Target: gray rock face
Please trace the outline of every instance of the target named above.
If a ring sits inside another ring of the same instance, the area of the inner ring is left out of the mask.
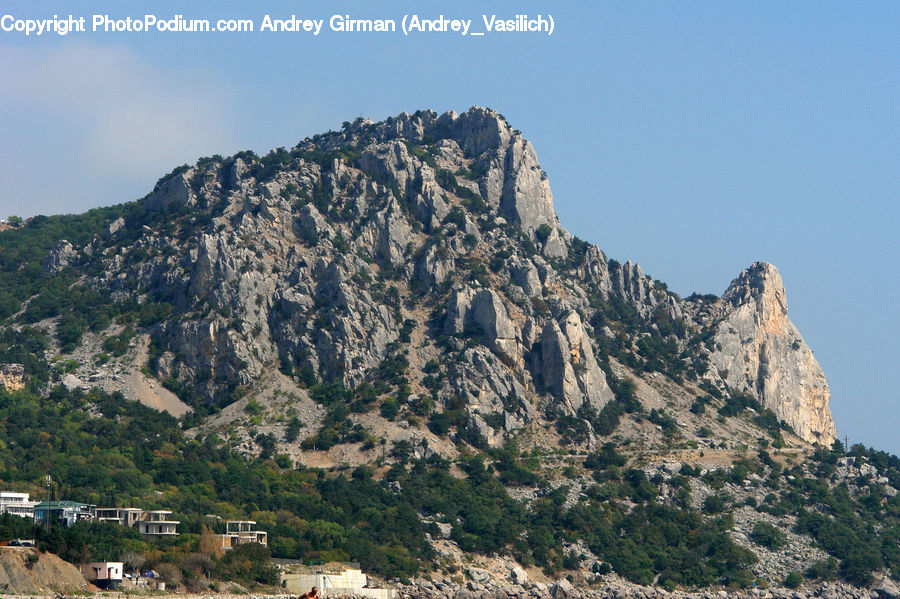
[[[448,335],[458,335],[464,333],[467,322],[472,322],[469,314],[472,300],[476,291],[469,287],[465,287],[455,291],[451,297],[447,307],[444,327],[443,332]]]
[[[55,274],[63,270],[73,262],[76,258],[76,254],[73,245],[64,239],[57,242],[51,251],[42,262],[42,269],[45,274]]]
[[[124,218],[120,217],[109,224],[105,230],[103,231],[102,236],[105,240],[112,238],[115,234],[125,226],[125,222]]]
[[[448,252],[442,250],[436,247],[432,246],[418,260],[415,267],[415,275],[417,279],[431,286],[439,285],[447,281],[452,272],[454,263],[453,259]]]
[[[481,290],[475,294],[472,300],[470,311],[472,321],[477,324],[486,335],[491,348],[509,364],[515,366],[520,365],[522,358],[522,350],[517,338],[517,332],[508,316],[507,311],[500,296],[492,290]]]
[[[500,213],[509,221],[520,226],[528,233],[532,233],[544,224],[554,228],[557,224],[552,195],[548,181],[541,168],[534,150],[530,143],[519,135],[514,135],[506,152],[504,168],[506,176],[500,201]]]
[[[500,296],[493,290],[484,290],[476,291],[467,287],[454,293],[448,306],[444,329],[445,334],[458,335],[464,333],[471,327],[476,327],[485,337],[488,346],[505,362],[511,366],[520,366],[522,361],[522,349],[517,331],[510,319]]]
[[[615,268],[610,268],[608,272],[610,290],[622,300],[634,306],[642,316],[647,317],[661,310],[668,314],[671,319],[682,319],[686,317],[681,306],[676,297],[669,294],[662,289],[658,288],[652,279],[644,274],[639,264],[628,261]],[[592,267],[591,271],[596,272],[600,269]]]
[[[150,210],[162,210],[170,206],[187,206],[196,204],[196,197],[191,188],[190,179],[196,171],[192,168],[160,181],[150,196],[145,201],[145,206]]]
[[[408,184],[416,178],[416,170],[414,164],[409,155],[406,145],[400,142],[390,142],[378,145],[363,152],[360,159],[363,170],[374,173],[380,179],[386,179],[396,183],[401,193],[406,194]]]
[[[809,442],[830,445],[836,437],[834,422],[828,404],[830,392],[823,372],[808,346],[787,315],[787,302],[781,277],[776,268],[768,263],[755,263],[732,282],[722,299],[726,305],[726,315],[716,329],[710,362],[715,372],[720,374],[729,387],[749,392],[780,419],[788,423],[800,437]]]
[[[594,358],[592,345],[576,312],[571,312],[559,323],[552,319],[544,328],[541,335],[541,369],[544,385],[560,403],[559,407],[566,413],[575,414],[585,404],[598,411],[615,397],[607,384],[605,375]]]
[[[424,164],[417,174],[417,181],[422,191],[415,196],[416,215],[428,231],[434,231],[449,214],[450,208],[443,192],[435,180],[434,171]]]
[[[377,256],[389,264],[402,264],[405,260],[405,252],[412,233],[412,228],[404,216],[402,209],[396,200],[392,199],[384,211],[379,213],[374,222],[376,229],[375,251]]]
[[[539,277],[537,269],[531,261],[527,259],[510,267],[510,271],[513,281],[521,287],[525,294],[531,297],[540,296],[542,289],[542,284]]]
[[[329,238],[332,234],[332,230],[325,219],[312,204],[306,204],[300,211],[297,221],[297,229],[298,235],[309,243],[313,245],[317,244],[320,238]]]
[[[125,224],[121,219],[110,224],[77,258],[99,273],[90,285],[110,289],[117,299],[167,298],[174,315],[146,331],[164,352],[159,372],[193,384],[211,400],[240,386],[250,387],[275,366],[300,380],[337,380],[350,387],[377,377],[379,367],[400,352],[411,364],[402,375],[416,394],[441,407],[464,411],[457,430],[495,447],[549,406],[559,414],[575,415],[584,405],[598,411],[614,398],[587,332],[611,339],[624,334],[613,313],[600,312],[614,300],[633,306],[643,333],[658,332],[681,353],[702,325],[721,323],[716,332],[721,347],[713,357],[713,371],[723,370],[727,384],[752,391],[804,436],[818,430],[823,440],[833,437],[824,382],[805,361],[813,359],[798,335],[769,332],[786,318],[759,308],[753,284],[736,284],[723,303],[708,301],[703,309],[670,293],[631,262],[613,263],[597,247],[576,240],[558,224],[550,188],[533,147],[495,111],[476,107],[462,114],[421,111],[376,123],[360,120],[338,131],[302,141],[288,152],[260,158],[247,154],[205,162],[163,178],[144,202],[149,214],[145,228],[135,232],[134,253],[113,243]],[[73,246],[61,241],[45,260],[45,271],[58,272],[77,259]],[[683,335],[656,325],[667,317]],[[707,356],[694,354],[683,360],[693,367]],[[426,386],[425,365],[438,364]],[[412,400],[401,408],[400,418],[413,408]]]

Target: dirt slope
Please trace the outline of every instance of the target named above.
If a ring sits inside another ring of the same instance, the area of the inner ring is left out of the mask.
[[[33,595],[59,591],[72,592],[78,590],[86,590],[89,586],[78,569],[73,565],[50,553],[41,553],[36,550],[4,548],[0,551],[0,592],[6,594]],[[32,561],[36,555],[38,560]]]

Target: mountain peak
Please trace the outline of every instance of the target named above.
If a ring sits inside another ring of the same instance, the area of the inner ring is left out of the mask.
[[[798,330],[788,317],[786,295],[782,279],[776,267],[766,262],[756,262],[734,279],[723,296],[726,306],[726,314],[716,331],[715,348],[710,358],[719,375],[730,388],[747,392],[756,397],[763,406],[770,409],[802,438],[811,443],[830,444],[836,437],[834,422],[828,405],[830,393],[823,371]]]
[[[786,294],[781,275],[775,266],[766,262],[755,262],[734,279],[723,295],[723,299],[735,306],[739,306],[755,300],[760,305],[775,309],[786,315],[787,309]]]
[[[834,438],[824,375],[788,318],[783,283],[775,266],[759,261],[736,277],[718,304],[686,302],[646,275],[636,263],[608,261],[599,248],[574,238],[559,225],[548,180],[530,143],[496,110],[475,106],[462,113],[421,110],[374,122],[361,119],[261,156],[248,152],[202,159],[162,178],[141,205],[141,217],[127,219],[82,248],[60,246],[46,262],[63,268],[90,266],[96,285],[120,297],[167,304],[175,315],[146,330],[158,353],[152,369],[161,379],[191,387],[189,403],[232,401],[238,390],[262,385],[273,365],[307,385],[337,382],[351,390],[405,363],[399,411],[421,417],[433,405],[466,414],[457,431],[496,445],[540,416],[585,419],[581,440],[591,439],[591,428],[606,429],[609,420],[590,420],[624,392],[614,378],[663,372],[691,398],[700,379],[752,394],[810,443]],[[712,324],[716,349],[707,356],[696,339],[704,325]]]

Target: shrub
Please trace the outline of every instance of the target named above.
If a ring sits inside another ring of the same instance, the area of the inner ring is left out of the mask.
[[[289,422],[286,429],[285,436],[285,440],[292,443],[298,439],[300,431],[302,427],[302,423],[297,416],[293,416]]]
[[[786,588],[793,589],[797,589],[801,585],[803,581],[803,577],[797,572],[790,572],[785,578],[783,583]]]
[[[552,232],[552,228],[548,224],[544,223],[538,227],[535,233],[536,238],[542,243],[546,242]]]
[[[226,579],[274,585],[279,582],[280,576],[277,568],[271,561],[271,554],[268,548],[256,543],[245,543],[237,546],[225,554],[220,562],[221,575]]]
[[[703,505],[704,512],[711,514],[717,514],[725,511],[726,507],[725,499],[720,494],[714,494],[705,498]]]
[[[787,545],[787,540],[783,532],[770,523],[765,521],[759,521],[754,526],[750,535],[751,540],[757,544],[772,550],[778,549]]]

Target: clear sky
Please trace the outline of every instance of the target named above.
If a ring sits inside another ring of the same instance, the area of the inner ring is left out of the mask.
[[[421,108],[462,111],[475,104],[498,109],[532,141],[549,176],[562,225],[621,261],[631,259],[679,293],[721,293],[741,270],[760,259],[779,267],[787,289],[790,314],[824,368],[832,389],[832,404],[839,435],[900,454],[900,316],[897,227],[900,221],[900,4],[893,2],[738,3],[730,2],[350,2],[326,3],[148,2],[45,3],[3,0],[0,15],[34,19],[68,15],[106,14],[115,17],[251,18],[258,28],[263,16],[325,19],[322,33],[77,33],[34,37],[0,30],[0,215],[74,212],[142,197],[162,174],[204,155],[292,146],[300,139],[361,116],[376,119]],[[477,37],[435,32],[425,35],[328,32],[330,15],[402,20],[404,15],[473,19],[472,29],[483,30],[482,14],[510,17],[522,13],[553,15],[554,34],[495,33]]]

